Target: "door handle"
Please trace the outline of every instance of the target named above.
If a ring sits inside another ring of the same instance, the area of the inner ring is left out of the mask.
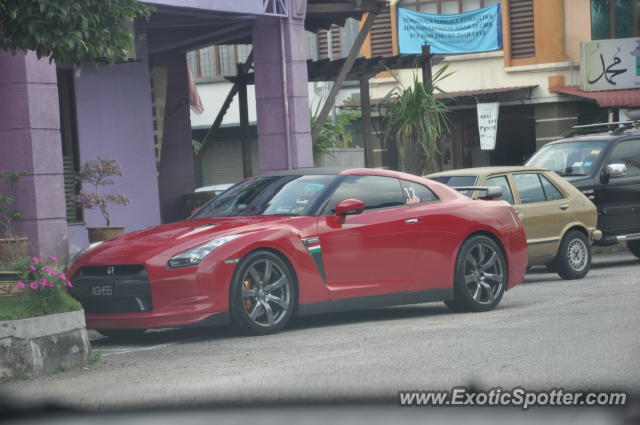
[[[418,218],[411,218],[413,219],[409,219],[405,220],[405,223],[410,224],[419,222],[421,220]]]
[[[560,208],[562,210],[567,210],[569,207],[569,205],[561,205]]]

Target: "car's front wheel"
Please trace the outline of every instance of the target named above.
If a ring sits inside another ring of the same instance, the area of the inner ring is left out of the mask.
[[[560,245],[557,255],[551,265],[558,275],[564,279],[581,279],[587,274],[590,268],[592,256],[592,250],[588,238],[581,232],[576,230],[572,230],[565,235]]]
[[[293,311],[296,297],[294,280],[294,276],[288,265],[278,255],[266,250],[258,250],[247,255],[240,263],[232,281],[230,291],[230,315],[233,326],[243,333],[256,334],[268,334],[280,331],[287,323]]]
[[[633,255],[639,258],[640,258],[640,240],[635,240],[631,241],[627,241],[626,243],[629,250]]]
[[[454,300],[445,303],[455,311],[470,311],[477,312],[490,310],[496,307],[503,296],[508,280],[508,275],[505,257],[496,242],[485,236],[479,235],[470,238],[462,245],[456,263],[454,289]]]

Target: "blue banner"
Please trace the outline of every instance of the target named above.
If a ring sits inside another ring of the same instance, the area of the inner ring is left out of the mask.
[[[430,44],[431,53],[438,54],[449,54],[482,52],[502,49],[502,43],[500,4],[495,4],[487,7],[458,14],[425,14],[402,8],[398,8],[398,31],[399,53],[404,54],[418,54],[422,52],[422,45]]]

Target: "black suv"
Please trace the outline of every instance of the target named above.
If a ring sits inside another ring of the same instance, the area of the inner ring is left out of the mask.
[[[629,250],[640,259],[640,122],[625,122],[583,126],[579,126],[559,140],[546,144],[529,159],[525,165],[551,169],[568,180],[585,194],[598,208],[598,227],[603,233],[603,237],[594,244],[602,246],[612,245],[618,242],[626,242]]]

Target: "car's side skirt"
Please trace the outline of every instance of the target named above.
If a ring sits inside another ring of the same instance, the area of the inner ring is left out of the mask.
[[[386,306],[403,305],[453,300],[454,296],[453,288],[445,288],[420,291],[405,292],[341,299],[302,304],[298,308],[298,315],[308,315],[343,311],[368,309]]]

